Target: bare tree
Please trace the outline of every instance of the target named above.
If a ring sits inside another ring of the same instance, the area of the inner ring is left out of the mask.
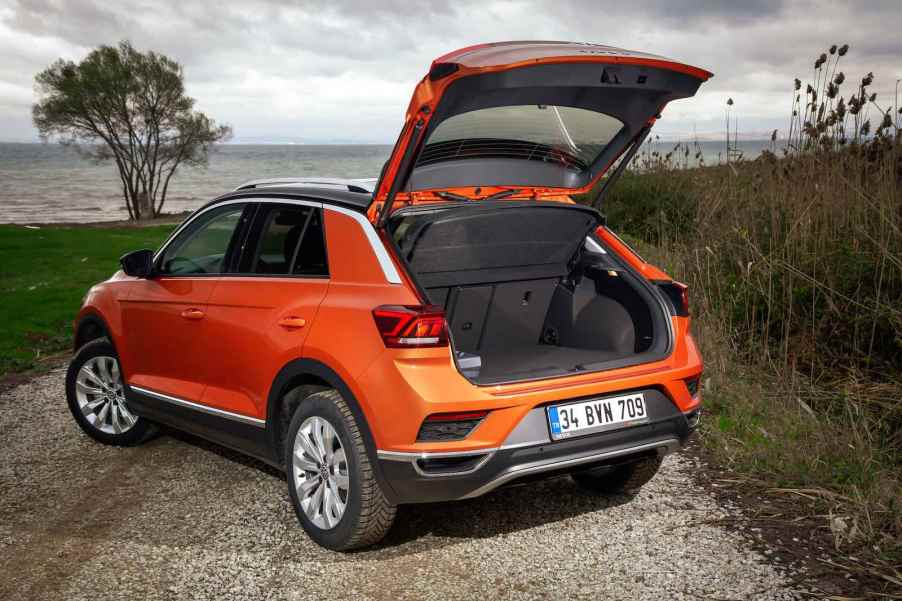
[[[151,218],[160,215],[171,179],[181,165],[206,165],[213,145],[231,137],[231,127],[217,125],[206,115],[194,109],[195,100],[185,94],[183,69],[176,61],[155,52],[140,53],[126,40],[115,46],[99,46],[78,63],[60,59],[35,76],[39,100],[32,108],[34,122],[43,140],[58,139],[61,143],[75,147],[82,154],[98,162],[114,161],[118,169],[124,198],[131,219]]]

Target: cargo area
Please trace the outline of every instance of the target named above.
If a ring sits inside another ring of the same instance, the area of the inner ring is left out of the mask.
[[[411,273],[432,304],[443,306],[459,370],[472,382],[483,385],[550,377],[622,367],[663,357],[669,348],[669,315],[657,294],[593,237],[602,217],[591,209],[567,204],[505,201],[409,208],[394,213],[388,228]]]

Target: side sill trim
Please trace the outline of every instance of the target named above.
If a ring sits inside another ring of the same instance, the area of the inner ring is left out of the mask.
[[[142,394],[183,407],[216,416],[247,424],[261,428],[265,428],[266,424],[265,420],[260,419],[196,403],[172,396],[164,394],[129,384],[129,388]]]

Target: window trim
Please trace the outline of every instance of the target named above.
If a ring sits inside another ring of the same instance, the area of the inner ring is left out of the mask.
[[[154,264],[176,236],[202,214],[217,207],[241,203],[258,204],[262,203],[297,204],[317,207],[347,216],[356,221],[363,231],[380,266],[387,283],[395,285],[402,285],[403,281],[384,244],[377,233],[375,227],[362,212],[353,210],[339,205],[313,201],[297,198],[288,198],[243,196],[239,198],[214,203],[199,209],[173,231],[154,255]],[[231,274],[223,274],[218,277],[226,277]]]
[[[222,277],[228,275],[233,267],[234,260],[239,240],[246,240],[248,220],[253,215],[249,215],[255,207],[247,200],[240,203],[218,204],[198,213],[187,220],[172,233],[153,257],[153,277],[160,278],[199,278]],[[165,273],[160,270],[167,251],[182,233],[192,233],[191,228],[196,222],[198,217],[202,214],[206,214],[213,210],[236,204],[244,204],[238,223],[233,232],[223,258],[223,270],[216,273]]]

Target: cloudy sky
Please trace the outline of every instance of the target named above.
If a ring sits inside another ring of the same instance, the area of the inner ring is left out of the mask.
[[[664,55],[712,70],[715,74],[696,97],[672,104],[656,128],[659,134],[672,136],[713,135],[722,132],[726,98],[733,97],[741,131],[748,134],[787,126],[793,77],[810,77],[813,59],[831,44],[850,43],[851,50],[840,67],[853,82],[869,71],[875,72],[879,103],[892,105],[896,80],[902,77],[902,0],[847,2],[772,0],[717,1],[713,0],[606,1],[602,0],[416,2],[411,0],[272,2],[206,2],[187,0],[0,0],[0,141],[25,141],[37,139],[30,118],[34,74],[59,57],[79,60],[94,46],[128,38],[139,48],[160,51],[183,63],[189,92],[208,115],[235,128],[235,141],[394,142],[411,90],[433,58],[456,48],[480,42],[519,39],[556,39],[606,44]]]

